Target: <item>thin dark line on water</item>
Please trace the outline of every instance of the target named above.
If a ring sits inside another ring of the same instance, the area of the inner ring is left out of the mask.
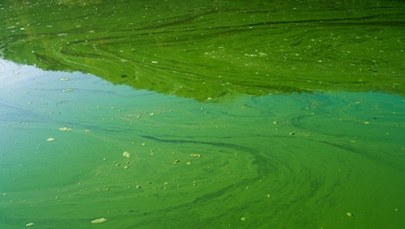
[[[201,141],[187,140],[167,139],[163,139],[152,136],[144,135],[139,136],[149,140],[154,140],[154,141],[171,143],[182,144],[186,143],[193,144],[200,144],[216,146],[230,148],[247,152],[251,154],[255,154],[257,152],[254,149],[247,147],[234,144],[218,142],[211,142]]]

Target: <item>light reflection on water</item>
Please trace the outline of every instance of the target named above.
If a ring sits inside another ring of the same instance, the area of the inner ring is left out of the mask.
[[[229,101],[207,102],[133,89],[127,86],[115,85],[93,76],[80,73],[48,72],[2,60],[0,64],[0,184],[0,226],[7,228],[20,228],[31,221],[40,228],[87,228],[92,220],[103,217],[107,219],[104,225],[110,228],[169,228],[180,227],[235,228],[239,227],[266,228],[270,226],[278,228],[369,228],[383,226],[397,228],[404,224],[405,201],[402,197],[405,184],[403,177],[405,172],[404,161],[405,152],[404,137],[405,106],[403,97],[380,93],[350,93],[346,92],[255,96],[241,95]],[[131,156],[122,155],[127,151]]]

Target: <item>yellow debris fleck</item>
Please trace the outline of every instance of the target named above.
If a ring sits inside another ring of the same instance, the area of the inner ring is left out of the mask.
[[[62,131],[71,131],[72,129],[73,128],[65,127],[60,127],[59,130]]]
[[[131,157],[130,153],[128,151],[124,151],[123,154],[124,157],[129,158]]]
[[[200,158],[201,156],[201,154],[195,153],[189,155],[192,157]]]
[[[107,219],[105,218],[100,218],[92,220],[91,219],[91,223],[94,224],[99,224],[107,222]]]

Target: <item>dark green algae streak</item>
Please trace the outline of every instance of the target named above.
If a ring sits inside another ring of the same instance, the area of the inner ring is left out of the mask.
[[[399,1],[341,1],[337,2],[317,1],[159,1],[59,1],[3,1],[1,10],[0,47],[4,57],[15,62],[38,66],[44,69],[87,72],[116,83],[124,83],[138,89],[145,89],[203,100],[210,98],[214,99],[242,93],[256,95],[285,92],[336,91],[383,91],[403,94],[404,72],[405,6]]]
[[[35,106],[30,105],[19,90],[12,90],[0,85],[1,151],[0,227],[19,228],[32,221],[39,228],[88,228],[92,219],[106,217],[109,221],[96,227],[104,228],[400,228],[405,224],[404,175],[404,99],[405,5],[399,1],[159,1],[61,1],[0,1],[0,53],[5,59],[47,70],[90,73],[114,83],[182,97],[164,96],[144,91],[136,92],[71,75],[67,85],[58,81],[68,73],[54,73],[55,77],[40,77],[24,85]],[[63,133],[57,130],[63,126],[73,127],[71,132]],[[128,160],[121,156],[123,151],[129,151],[132,156]],[[377,93],[352,93],[369,91],[389,93],[393,96]],[[75,88],[71,93],[60,93],[65,88]],[[49,144],[46,140],[50,135],[57,140]],[[200,103],[195,101],[218,101]]]

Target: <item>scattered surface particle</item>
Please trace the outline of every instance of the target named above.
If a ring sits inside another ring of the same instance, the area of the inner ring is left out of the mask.
[[[173,164],[177,164],[180,163],[180,160],[176,159],[173,163]]]
[[[91,223],[94,224],[99,224],[107,222],[107,219],[105,218],[100,218],[92,220],[91,219]]]
[[[35,225],[33,222],[29,222],[31,223],[28,223],[24,226],[28,227],[31,227]]]
[[[63,89],[62,92],[72,92],[74,90],[70,88],[65,88],[67,89]]]
[[[71,131],[72,129],[73,128],[65,127],[60,127],[59,130],[62,131]]]
[[[124,151],[123,154],[124,157],[129,158],[131,157],[130,153],[128,151]]]
[[[46,141],[51,142],[57,140],[55,138],[49,137],[50,138],[46,139]]]

